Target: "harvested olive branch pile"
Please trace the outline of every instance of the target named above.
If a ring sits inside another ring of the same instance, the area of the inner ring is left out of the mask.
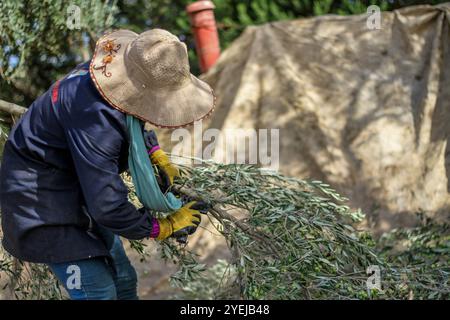
[[[20,261],[9,255],[0,245],[0,282],[3,286],[0,286],[0,298],[14,298],[20,300],[30,299],[31,300],[60,300],[65,298],[65,294],[62,289],[57,280],[46,265],[42,264],[29,263]]]
[[[422,222],[420,227],[409,229],[396,229],[383,235],[377,244],[377,249],[391,267],[390,271],[392,275],[386,279],[391,282],[400,278],[404,282],[400,288],[405,294],[409,286],[415,290],[409,290],[409,294],[408,298],[415,299],[450,299],[450,225],[446,223],[437,223],[432,221],[421,214]]]
[[[233,256],[232,267],[236,270],[234,284],[238,286],[241,297],[249,299],[355,299],[378,298],[398,299],[417,298],[448,298],[450,294],[449,277],[449,246],[448,235],[450,231],[448,225],[439,227],[428,222],[428,227],[432,229],[440,228],[441,232],[437,236],[441,237],[440,247],[428,255],[428,261],[414,255],[407,263],[401,263],[409,251],[396,255],[380,249],[368,233],[356,230],[352,225],[365,217],[358,211],[354,212],[342,202],[347,201],[327,185],[318,181],[309,182],[276,174],[265,174],[257,167],[245,165],[226,165],[207,162],[201,167],[183,167],[184,179],[174,188],[180,193],[209,202],[213,206],[209,215],[214,218],[216,229],[226,238]],[[367,267],[377,265],[381,270],[382,292],[375,290],[367,290]],[[191,277],[177,278],[179,285],[186,286],[201,275],[195,272]],[[400,237],[394,233],[390,237],[400,241]],[[422,243],[415,246],[437,244],[437,240],[429,244]],[[422,227],[415,230],[420,235]],[[191,264],[186,269],[193,269]],[[221,292],[219,287],[215,292]]]
[[[214,208],[209,212],[217,222],[217,230],[224,235],[227,240],[233,256],[232,264],[236,267],[236,281],[242,298],[270,299],[367,298],[366,281],[366,268],[371,265],[383,265],[367,242],[368,236],[357,232],[349,223],[352,219],[357,220],[361,218],[360,212],[352,212],[346,205],[337,204],[345,200],[327,185],[317,181],[310,182],[286,177],[276,174],[264,174],[257,167],[245,165],[226,165],[207,163],[200,167],[194,168],[184,167],[185,179],[177,190],[194,198],[200,198],[212,204]],[[239,211],[240,219],[229,213],[230,208]]]

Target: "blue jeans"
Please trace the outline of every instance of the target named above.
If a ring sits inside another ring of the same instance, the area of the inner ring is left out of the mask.
[[[119,236],[115,236],[110,251],[113,260],[110,260],[105,257],[99,257],[70,262],[49,264],[50,269],[64,286],[72,300],[137,300],[137,275],[126,254]]]

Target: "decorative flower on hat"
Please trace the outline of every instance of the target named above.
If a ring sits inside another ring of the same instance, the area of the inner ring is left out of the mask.
[[[104,42],[101,46],[101,47],[103,51],[106,55],[102,58],[102,65],[100,66],[94,66],[92,67],[96,70],[101,70],[103,75],[107,77],[111,77],[112,73],[106,70],[108,64],[112,62],[115,55],[121,47],[121,45],[119,44],[115,45],[115,39],[109,39]]]

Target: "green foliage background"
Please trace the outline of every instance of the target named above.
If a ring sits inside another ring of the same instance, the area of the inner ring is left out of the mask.
[[[199,73],[193,40],[185,7],[193,0],[54,0],[50,1],[32,0],[17,1],[13,0],[1,0],[0,8],[0,99],[27,106],[59,77],[63,75],[77,64],[88,59],[99,35],[111,28],[126,28],[139,32],[156,27],[165,28],[176,34],[188,44],[192,69],[195,74]],[[415,4],[437,4],[446,0],[421,1],[417,0],[339,0],[214,0],[216,7],[215,13],[218,24],[222,49],[226,48],[247,26],[273,21],[329,14],[338,14],[342,15],[364,13],[368,5],[377,3],[384,11]],[[78,31],[68,29],[66,23],[68,16],[67,8],[71,5],[78,5],[81,9],[81,27]]]

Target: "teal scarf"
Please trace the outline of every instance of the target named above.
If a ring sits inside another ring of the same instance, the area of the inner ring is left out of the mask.
[[[140,201],[146,208],[160,212],[171,212],[179,209],[182,205],[181,201],[175,197],[172,193],[163,194],[161,191],[156,179],[154,170],[147,152],[143,136],[143,133],[140,120],[130,115],[127,115],[127,128],[130,142],[128,160],[129,168],[137,196]]]

